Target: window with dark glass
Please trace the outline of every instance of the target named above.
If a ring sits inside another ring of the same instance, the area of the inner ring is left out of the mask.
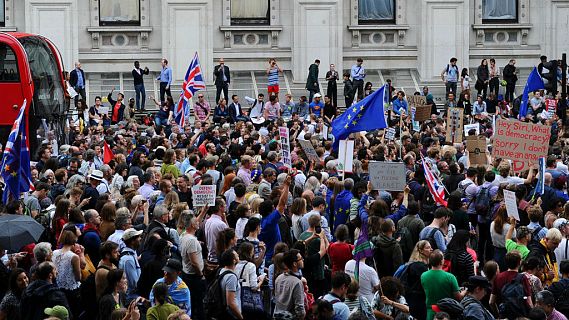
[[[518,20],[518,0],[482,0],[482,17],[483,23],[516,23]]]
[[[359,0],[358,9],[358,16],[359,24],[378,24],[395,23],[395,0]]]
[[[5,0],[0,0],[0,27],[4,27],[5,25]]]
[[[99,23],[101,26],[126,25],[140,25],[140,0],[99,0]]]
[[[17,62],[17,58],[14,52],[11,47],[4,43],[0,43],[0,82],[17,82],[20,80],[18,66]]]
[[[270,12],[269,0],[231,0],[230,10],[231,20],[231,25],[266,25],[270,24],[269,16]]]

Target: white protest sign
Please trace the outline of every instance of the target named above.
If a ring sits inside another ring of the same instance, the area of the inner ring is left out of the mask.
[[[216,185],[197,185],[192,187],[193,203],[194,207],[202,207],[207,205],[211,206],[215,206],[216,190]]]
[[[507,190],[503,190],[505,203],[508,217],[513,217],[518,221],[520,221],[517,205],[517,201],[516,199],[515,192]]]
[[[394,140],[395,136],[396,133],[395,128],[389,127],[391,128],[387,128],[387,130],[385,132],[385,138],[388,140]]]
[[[354,140],[340,140],[339,145],[338,160],[338,170],[346,172],[352,172],[353,168],[353,162]]]
[[[474,123],[476,124],[472,124],[464,125],[464,135],[467,136],[468,136],[468,132],[471,130],[475,130],[475,134],[476,136],[480,134],[479,125],[478,123]]]
[[[324,140],[328,140],[328,132],[329,128],[328,126],[323,124],[322,129],[322,136]]]
[[[292,163],[290,151],[289,130],[287,127],[279,127],[279,133],[281,145],[281,149],[282,159],[284,165],[289,168],[292,168]]]
[[[397,191],[403,191],[406,185],[405,163],[399,162],[390,162],[370,161],[368,169],[371,182],[374,190]]]
[[[109,107],[101,107],[103,106],[99,107],[99,113],[103,115],[108,115],[109,111]]]

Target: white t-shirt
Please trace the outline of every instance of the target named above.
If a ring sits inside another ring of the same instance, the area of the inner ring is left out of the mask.
[[[497,175],[492,183],[492,185],[497,186],[499,186],[504,183],[509,184],[513,184],[517,185],[524,184],[524,182],[525,180],[519,177],[511,176],[509,176],[505,178],[499,175]]]
[[[374,287],[380,284],[379,278],[377,273],[374,269],[362,262],[359,262],[359,284],[360,288],[359,290],[359,294],[365,297],[370,301],[373,301],[374,293]],[[352,259],[346,263],[345,268],[345,272],[353,278],[355,277],[355,273],[356,261]]]

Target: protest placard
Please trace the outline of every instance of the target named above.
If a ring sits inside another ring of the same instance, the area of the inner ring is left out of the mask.
[[[353,171],[353,162],[354,140],[340,140],[339,144],[338,161],[338,170],[341,171],[347,172],[349,173]]]
[[[193,205],[196,207],[202,207],[207,205],[211,206],[215,206],[216,190],[216,185],[197,185],[192,187],[192,193]]]
[[[279,127],[279,134],[280,138],[281,148],[282,161],[285,167],[292,168],[292,163],[290,151],[289,130],[287,127]]]
[[[548,113],[550,118],[554,116],[557,110],[557,100],[555,99],[546,99],[546,101],[545,101],[547,113]]]
[[[463,127],[463,108],[448,108],[446,123],[446,142],[455,143],[462,143]]]
[[[509,217],[513,217],[518,221],[520,221],[518,210],[517,202],[515,194],[515,192],[507,190],[503,190],[505,204],[506,206],[507,214]]]
[[[323,124],[322,129],[322,137],[324,140],[328,140],[329,127],[327,125]]]
[[[100,108],[99,106],[99,113],[102,115],[108,115],[109,109],[109,107],[105,107],[101,106]]]
[[[309,161],[312,161],[319,164],[320,160],[311,142],[310,141],[302,140],[298,140],[298,142],[306,155],[308,157]]]
[[[403,191],[406,185],[405,164],[400,162],[389,162],[371,161],[368,168],[371,182],[374,190],[397,191]]]
[[[415,107],[415,111],[414,120],[417,121],[425,121],[430,119],[431,111],[431,107],[426,105],[426,97],[418,95],[411,95],[406,97],[407,99],[410,110]]]
[[[388,140],[394,140],[395,136],[396,133],[395,128],[389,127],[391,128],[387,128],[385,132],[385,138]]]
[[[466,147],[469,153],[469,160],[471,165],[487,165],[486,142],[486,138],[483,136],[466,136]]]
[[[479,125],[478,123],[476,123],[472,124],[464,125],[464,133],[465,137],[470,136],[467,134],[471,131],[469,130],[475,130],[475,134],[476,136],[480,134],[480,130]]]
[[[512,167],[514,171],[523,171],[533,165],[538,163],[539,157],[547,157],[550,137],[551,136],[550,127],[545,125],[522,122],[517,120],[502,119],[498,119],[496,125],[493,147],[493,156],[499,158],[512,160]]]

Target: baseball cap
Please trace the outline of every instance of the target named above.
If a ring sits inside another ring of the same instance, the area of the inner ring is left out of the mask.
[[[568,224],[569,224],[569,221],[567,219],[563,218],[559,218],[555,220],[553,224],[553,227],[557,229],[561,229],[562,228]]]
[[[45,308],[44,311],[45,314],[51,316],[56,317],[62,320],[66,320],[69,319],[69,313],[67,309],[63,306],[57,305],[51,308]]]
[[[322,97],[320,93],[316,93],[316,95],[315,93],[313,97],[315,98],[319,98]]]
[[[123,241],[126,241],[137,236],[140,236],[143,232],[144,231],[140,230],[139,231],[133,228],[130,228],[126,230],[123,235],[122,238]]]
[[[168,259],[166,264],[163,268],[162,270],[168,273],[174,273],[181,272],[182,270],[182,265],[180,261],[179,260],[170,258],[171,259]]]
[[[489,281],[486,277],[482,276],[471,276],[468,281],[469,285],[469,287],[471,286],[475,288],[477,287],[481,287],[486,289],[490,289],[492,287]]]

